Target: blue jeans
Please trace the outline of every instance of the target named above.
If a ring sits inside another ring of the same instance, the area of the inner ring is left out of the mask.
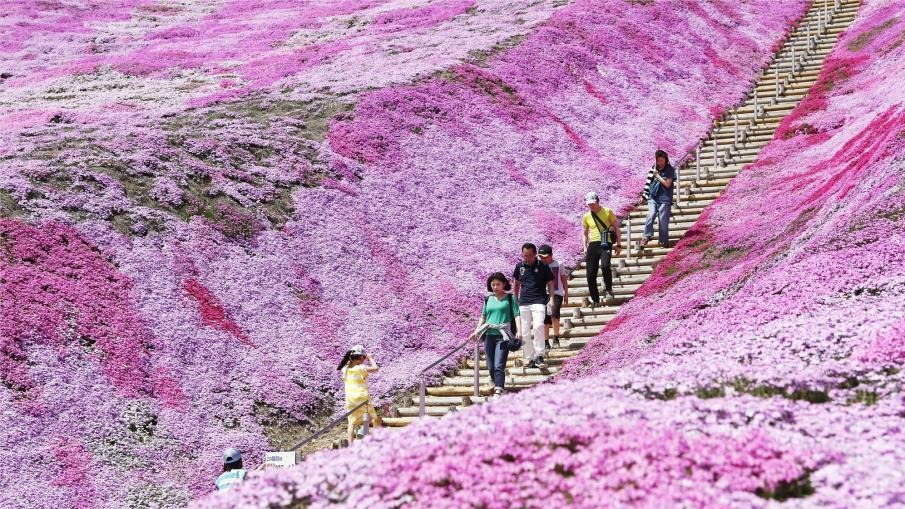
[[[653,199],[649,199],[648,202],[649,211],[646,219],[644,231],[644,237],[650,239],[653,235],[653,224],[655,217],[658,219],[659,239],[659,243],[663,245],[667,244],[669,239],[669,222],[671,215],[671,202],[659,203]]]
[[[506,372],[506,364],[509,352],[503,345],[503,336],[492,336],[485,333],[484,342],[487,368],[495,387],[504,388]]]

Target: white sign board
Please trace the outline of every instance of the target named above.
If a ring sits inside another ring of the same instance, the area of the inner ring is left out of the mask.
[[[296,453],[292,450],[287,452],[265,452],[265,457],[264,468],[282,468],[291,467],[296,465]]]

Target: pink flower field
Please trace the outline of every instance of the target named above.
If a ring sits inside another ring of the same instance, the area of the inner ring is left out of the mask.
[[[905,100],[900,83],[905,74],[905,6],[889,1],[868,2],[831,55],[816,87],[784,123],[757,163],[745,169],[613,322],[566,369],[560,381],[433,422],[421,422],[399,433],[380,433],[348,450],[315,455],[299,468],[255,477],[237,496],[208,498],[198,508],[366,506],[371,507],[756,507],[900,507],[905,503],[903,357],[905,341],[905,267],[902,263],[905,145]]]
[[[708,2],[376,0],[311,2],[237,0],[199,3],[139,0],[114,2],[8,2],[0,16],[0,376],[2,507],[179,507],[211,492],[224,447],[240,447],[254,466],[268,447],[267,431],[291,421],[307,422],[340,409],[341,384],[334,368],[349,345],[363,343],[383,366],[371,388],[381,401],[413,386],[416,373],[463,339],[473,325],[488,272],[511,269],[522,241],[551,242],[564,262],[577,261],[581,195],[591,188],[620,211],[634,203],[655,146],[682,158],[707,131],[713,118],[741,99],[807,3],[803,1]],[[618,318],[567,368],[563,381],[395,434],[379,433],[351,450],[313,455],[301,468],[255,477],[234,497],[204,499],[198,507],[283,506],[441,507],[684,506],[856,505],[902,504],[901,363],[905,358],[902,253],[905,6],[892,1],[866,0],[861,15],[834,52],[819,86],[788,120],[759,162],[744,171]]]

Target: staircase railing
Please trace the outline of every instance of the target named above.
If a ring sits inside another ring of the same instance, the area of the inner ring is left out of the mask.
[[[463,342],[429,365],[418,373],[419,383],[419,417],[424,417],[426,414],[426,374],[435,367],[459,351],[470,343],[474,342],[473,355],[473,394],[476,398],[480,396],[480,348],[478,340],[474,340],[470,337]],[[476,335],[479,339],[483,333],[488,329],[488,324],[485,324],[476,331]]]
[[[316,432],[288,449],[288,451],[296,451],[303,446],[311,442],[334,428],[340,423],[346,420],[351,415],[363,407],[370,404],[370,400],[366,400],[364,401],[335,419],[325,426],[321,428]],[[364,417],[364,437],[370,432],[371,423],[370,413],[366,411]]]

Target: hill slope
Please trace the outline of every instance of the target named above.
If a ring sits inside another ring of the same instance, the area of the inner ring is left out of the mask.
[[[902,263],[905,144],[905,103],[899,85],[905,73],[905,12],[900,2],[869,1],[828,60],[819,83],[789,117],[759,160],[742,172],[615,321],[566,368],[566,380],[392,433],[378,433],[349,450],[318,454],[297,469],[258,476],[230,497],[210,497],[195,508],[324,506],[415,507],[623,507],[776,507],[778,500],[788,507],[900,507],[903,502],[903,380],[905,268]]]
[[[714,114],[738,99],[805,2],[592,2],[350,1],[300,4],[276,1],[205,3],[151,2],[9,3],[2,19],[0,113],[0,272],[0,397],[3,403],[4,506],[63,507],[178,505],[210,490],[222,448],[234,444],[256,459],[266,446],[265,426],[333,410],[339,383],[333,367],[349,344],[364,343],[384,366],[373,387],[380,397],[413,383],[413,376],[469,330],[487,272],[509,268],[523,241],[552,241],[563,256],[577,254],[576,226],[581,194],[594,187],[617,208],[633,201],[654,146],[681,155],[708,126]]]

